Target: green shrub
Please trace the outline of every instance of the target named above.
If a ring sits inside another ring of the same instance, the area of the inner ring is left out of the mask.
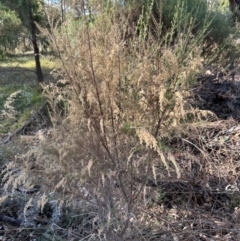
[[[13,50],[17,45],[20,32],[20,29],[21,21],[18,16],[16,12],[11,10],[4,6],[5,5],[0,4],[0,33],[1,31],[0,38],[0,50],[2,51]]]

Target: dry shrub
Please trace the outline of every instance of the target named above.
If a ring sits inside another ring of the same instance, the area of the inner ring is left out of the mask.
[[[84,203],[88,206],[83,212],[94,212],[91,229],[96,225],[96,237],[108,240],[123,240],[129,237],[132,241],[134,236],[139,234],[140,223],[144,223],[144,217],[141,213],[145,204],[146,185],[149,175],[155,180],[165,177],[180,178],[182,174],[181,168],[171,153],[164,150],[161,146],[161,139],[178,135],[175,130],[180,130],[181,124],[203,118],[208,118],[209,113],[193,110],[186,100],[189,94],[188,90],[202,66],[201,47],[196,45],[196,40],[190,35],[177,34],[175,43],[168,43],[169,36],[161,36],[166,41],[152,41],[151,34],[145,35],[139,35],[139,31],[135,31],[131,39],[125,40],[123,34],[128,26],[128,22],[120,18],[115,19],[115,9],[104,10],[99,3],[97,14],[91,17],[84,14],[81,19],[68,18],[60,28],[51,27],[51,33],[43,29],[41,31],[50,37],[56,52],[58,52],[62,65],[59,73],[63,80],[59,81],[56,85],[44,86],[45,92],[50,102],[53,127],[46,136],[39,138],[41,143],[40,148],[31,153],[35,159],[25,159],[25,167],[31,161],[31,168],[27,169],[28,173],[34,173],[35,182],[40,182],[44,191],[56,193],[56,198],[75,202]],[[198,38],[198,44],[201,45],[201,38]]]

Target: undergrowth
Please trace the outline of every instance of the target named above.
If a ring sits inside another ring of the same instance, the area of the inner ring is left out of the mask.
[[[41,90],[35,86],[27,85],[19,85],[8,85],[0,87],[1,92],[0,101],[0,132],[1,134],[10,132],[15,130],[19,127],[31,116],[31,112],[35,110],[43,103],[44,99],[42,95]]]

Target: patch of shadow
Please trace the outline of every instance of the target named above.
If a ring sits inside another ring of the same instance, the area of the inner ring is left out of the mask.
[[[212,211],[221,209],[229,212],[234,204],[234,200],[239,193],[238,185],[230,185],[225,179],[214,176],[212,176],[207,179],[197,182],[193,182],[189,180],[179,179],[181,180],[172,180],[166,179],[154,180],[150,178],[146,178],[145,184],[150,190],[151,195],[150,195],[152,203],[155,203],[166,208],[170,208],[184,206],[189,208],[200,207],[207,211]],[[141,182],[139,178],[136,180]],[[234,190],[229,190],[231,188]]]
[[[231,117],[236,120],[240,120],[240,82],[233,80],[223,80],[216,75],[210,75],[208,76],[201,76],[199,77],[197,86],[192,90],[193,96],[191,100],[190,100],[193,107],[198,108],[202,110],[208,110],[216,114],[217,118],[225,120],[231,118]]]
[[[0,85],[11,84],[28,84],[30,83],[37,84],[37,77],[36,73],[35,68],[15,67],[4,67],[0,66]],[[44,78],[44,82],[47,84],[49,84],[51,82],[56,82],[55,78],[49,73],[53,70],[50,68],[42,67],[42,70]]]

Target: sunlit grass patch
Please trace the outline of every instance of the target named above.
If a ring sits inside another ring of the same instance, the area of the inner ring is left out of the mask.
[[[41,65],[44,70],[44,68],[53,69],[58,67],[58,65],[57,61],[53,60],[54,59],[50,56],[42,56],[41,59]]]
[[[0,85],[3,84],[7,84],[11,83],[15,84],[26,83],[28,84],[37,83],[37,78],[35,70],[36,69],[34,55],[32,54],[30,55],[24,55],[7,57],[2,61],[0,61]],[[52,79],[50,73],[52,70],[58,67],[57,61],[51,56],[41,56],[40,60],[41,62],[42,71],[45,79],[48,81],[50,80],[48,79]]]
[[[5,58],[4,61],[0,61],[0,67],[17,67],[33,69],[35,68],[35,61],[33,53],[32,55],[13,56],[11,57]],[[47,69],[55,68],[57,67],[57,63],[54,61],[51,60],[53,59],[49,56],[41,56],[40,59],[42,68],[49,68]]]
[[[33,68],[35,67],[34,56],[27,56],[22,55],[24,56],[17,56],[9,57],[5,59],[3,60],[5,61],[0,62],[0,67],[14,67],[29,68]]]

